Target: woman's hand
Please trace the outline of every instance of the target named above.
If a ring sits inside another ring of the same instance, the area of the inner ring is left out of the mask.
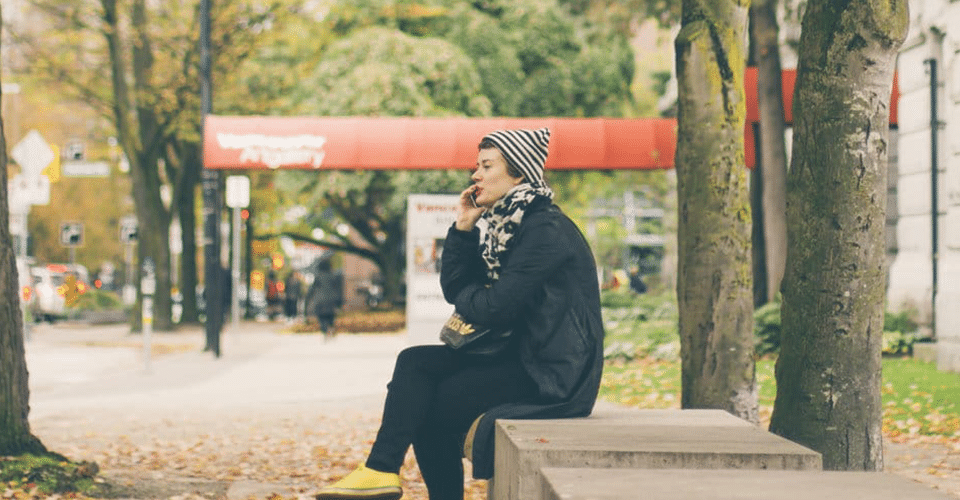
[[[455,226],[458,230],[465,231],[472,231],[480,217],[486,209],[483,207],[478,207],[475,203],[472,196],[476,189],[476,185],[472,185],[460,193],[460,202]]]

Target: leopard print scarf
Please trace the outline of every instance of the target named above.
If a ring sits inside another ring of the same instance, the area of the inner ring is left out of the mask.
[[[535,200],[544,198],[548,201],[552,200],[554,194],[550,188],[545,185],[534,186],[528,183],[521,183],[509,191],[488,210],[483,213],[481,220],[486,221],[481,236],[482,257],[487,267],[487,276],[491,282],[499,279],[501,266],[499,258],[511,248],[513,241],[513,237],[523,218],[526,210]]]

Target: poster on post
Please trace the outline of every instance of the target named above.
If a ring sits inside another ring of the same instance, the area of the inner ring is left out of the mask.
[[[414,345],[431,344],[440,344],[439,335],[441,327],[453,311],[453,306],[445,302],[440,285],[440,261],[446,234],[456,218],[459,196],[455,195],[418,195],[409,195],[408,201],[406,247],[407,292],[406,319],[409,342]]]

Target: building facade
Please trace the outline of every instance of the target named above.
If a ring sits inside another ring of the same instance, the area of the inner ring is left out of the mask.
[[[960,0],[911,0],[910,5],[910,32],[901,50],[897,67],[900,89],[897,191],[899,195],[896,205],[889,207],[897,213],[896,238],[897,253],[890,267],[888,308],[892,310],[915,308],[935,339],[937,363],[941,370],[960,371],[960,229]]]

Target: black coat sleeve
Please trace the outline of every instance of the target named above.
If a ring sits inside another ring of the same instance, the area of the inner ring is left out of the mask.
[[[524,314],[542,300],[544,285],[572,255],[572,246],[565,242],[557,218],[546,216],[542,212],[532,215],[522,222],[515,236],[515,245],[501,264],[500,278],[489,287],[478,284],[467,284],[457,291],[453,303],[458,311],[469,321],[497,326],[510,326],[516,324]]]
[[[481,286],[486,281],[485,266],[479,252],[479,230],[475,229],[469,232],[457,230],[455,227],[451,227],[444,242],[441,258],[440,283],[445,299],[449,303],[453,305],[458,294],[468,285],[474,285]]]

